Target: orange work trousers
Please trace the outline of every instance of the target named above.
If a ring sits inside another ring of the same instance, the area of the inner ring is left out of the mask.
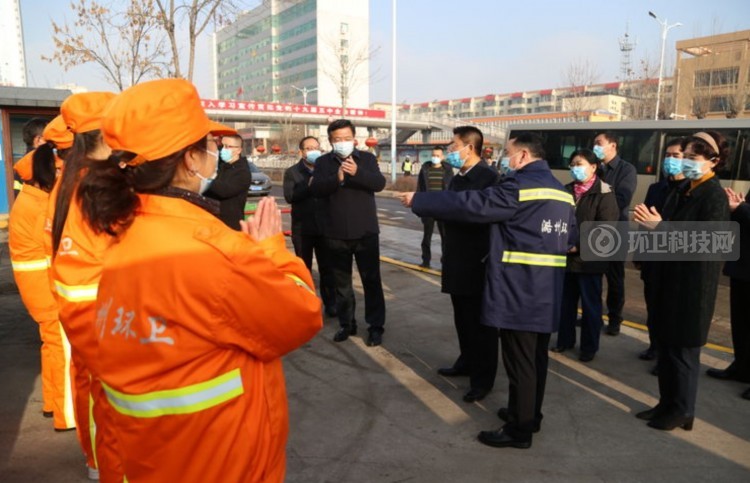
[[[42,342],[41,355],[41,373],[44,410],[53,412],[53,420],[54,428],[60,430],[76,428],[73,395],[70,345],[59,321],[52,321],[39,321],[40,334]]]
[[[95,450],[99,471],[100,483],[123,483],[125,475],[120,452],[120,448],[113,423],[114,411],[107,398],[100,381],[92,376],[91,383],[91,393],[93,404],[93,417],[96,423],[95,428]]]

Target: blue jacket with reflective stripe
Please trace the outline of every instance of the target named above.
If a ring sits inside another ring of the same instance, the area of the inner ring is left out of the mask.
[[[558,325],[566,256],[569,248],[574,247],[577,235],[573,198],[553,176],[546,161],[539,160],[506,177],[497,185],[479,191],[415,193],[412,209],[419,216],[427,216],[449,220],[477,223],[492,223],[490,234],[490,247],[483,298],[482,322],[487,325],[505,329],[545,333],[556,332]]]

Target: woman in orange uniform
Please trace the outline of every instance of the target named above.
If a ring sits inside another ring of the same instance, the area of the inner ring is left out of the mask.
[[[39,325],[42,342],[41,355],[41,372],[43,403],[43,415],[53,418],[54,429],[62,431],[75,428],[71,382],[70,347],[58,317],[58,306],[49,285],[48,261],[45,255],[43,240],[44,223],[50,191],[56,179],[57,172],[63,161],[53,153],[55,148],[62,157],[72,144],[72,135],[66,130],[57,129],[61,120],[57,118],[43,131],[46,142],[20,160],[15,166],[25,183],[11,210],[9,228],[9,246],[14,277],[23,301],[31,316]]]
[[[107,159],[111,151],[102,140],[100,128],[102,116],[107,105],[116,95],[109,92],[90,92],[69,96],[61,106],[61,114],[69,130],[75,134],[75,144],[66,164],[66,168],[60,182],[52,228],[52,241],[53,251],[52,274],[58,299],[61,320],[72,347],[72,355],[75,368],[75,406],[81,443],[86,456],[90,478],[108,482],[121,482],[123,474],[115,437],[108,417],[109,407],[97,378],[98,343],[94,334],[96,289],[101,273],[103,254],[111,239],[110,235],[93,233],[81,219],[80,200],[73,196],[79,180],[90,164]]]
[[[115,423],[122,451],[125,474],[129,482],[280,482],[284,479],[288,413],[281,357],[308,341],[322,326],[320,306],[306,265],[285,248],[278,207],[270,196],[259,204],[257,215],[237,233],[217,219],[218,204],[201,196],[215,176],[218,152],[214,133],[228,130],[207,119],[194,86],[185,80],[171,79],[141,83],[122,92],[111,104],[102,124],[103,139],[114,150],[109,162],[93,164],[79,187],[83,215],[96,232],[113,234],[118,240],[107,249],[97,297],[96,333],[99,340],[99,370],[107,396],[116,412]]]

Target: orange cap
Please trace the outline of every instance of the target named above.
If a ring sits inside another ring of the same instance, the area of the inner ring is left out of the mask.
[[[56,147],[59,149],[67,149],[71,147],[73,143],[74,135],[67,127],[61,115],[57,115],[50,123],[48,123],[43,132],[43,138],[47,141],[54,142]]]
[[[236,130],[230,128],[209,119],[201,106],[198,93],[191,82],[181,79],[161,79],[138,84],[127,89],[117,96],[111,105],[102,122],[102,133],[106,144],[116,151],[120,150],[134,153],[138,156],[127,164],[134,165],[163,158],[195,143],[210,133],[221,135],[237,134]]]
[[[15,171],[24,182],[29,182],[33,176],[33,156],[36,150],[32,150],[21,158],[13,167]],[[63,168],[63,160],[55,155],[55,167],[59,169]]]
[[[27,182],[31,180],[33,175],[33,157],[34,149],[24,155],[13,167],[15,171],[24,182]]]
[[[111,92],[86,92],[72,95],[65,100],[61,106],[61,115],[67,127],[74,133],[78,134],[101,129],[101,121],[108,103],[117,95]]]

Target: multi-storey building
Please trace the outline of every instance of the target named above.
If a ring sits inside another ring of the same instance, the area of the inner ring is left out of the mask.
[[[0,85],[7,86],[26,87],[26,74],[24,45],[19,0],[0,0]]]
[[[692,39],[677,42],[676,47],[678,55],[675,72],[677,91],[673,112],[680,117],[716,118],[735,117],[750,117],[750,30],[736,32]]]
[[[369,0],[264,0],[259,6],[238,16],[237,20],[214,33],[214,64],[215,96],[221,99],[241,99],[271,102],[285,102],[350,107],[365,107],[369,105]]]
[[[485,122],[501,123],[505,120],[514,123],[523,119],[554,119],[556,123],[567,118],[574,120],[597,118],[612,120],[650,118],[653,114],[657,82],[656,78],[624,82],[615,82],[586,86],[557,88],[499,94],[399,105],[399,114],[404,115],[412,115],[456,118],[469,120],[480,123]],[[663,90],[665,98],[672,98],[672,79],[663,79]],[[390,104],[382,103],[373,103],[374,108],[390,110]]]

